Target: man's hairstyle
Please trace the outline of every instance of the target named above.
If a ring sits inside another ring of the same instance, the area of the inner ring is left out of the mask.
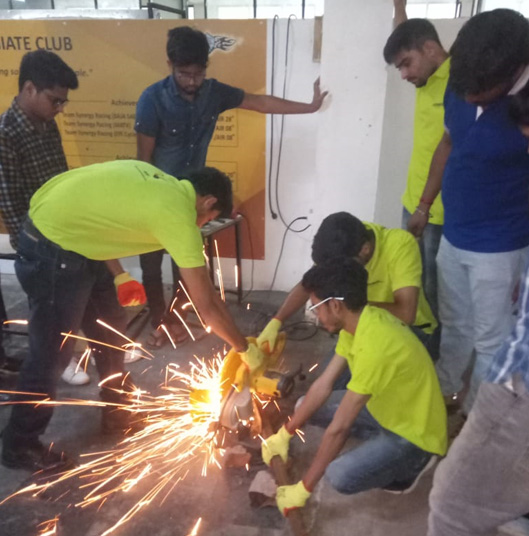
[[[74,90],[78,88],[78,78],[74,71],[55,53],[44,50],[36,50],[25,54],[22,59],[19,71],[19,91],[22,91],[23,86],[26,81],[31,81],[39,91],[46,89],[51,89],[57,86]]]
[[[180,178],[189,180],[192,184],[197,194],[203,196],[211,195],[218,199],[212,209],[220,211],[219,217],[225,218],[230,216],[233,209],[232,188],[232,184],[228,176],[224,173],[213,167],[205,167],[198,170],[188,172],[185,176]]]
[[[321,300],[331,297],[344,297],[343,302],[350,311],[357,311],[367,304],[367,287],[368,275],[366,270],[359,262],[354,259],[343,257],[332,262],[315,265],[304,274],[302,281],[302,285],[305,291],[312,293]]]
[[[174,28],[168,31],[167,55],[171,63],[176,66],[199,65],[205,68],[208,64],[209,48],[209,44],[204,33],[188,26]]]
[[[509,112],[511,117],[513,121],[519,125],[523,125],[525,126],[529,125],[529,83],[523,89],[516,94],[512,96],[509,105]]]
[[[398,25],[388,39],[383,51],[384,58],[387,64],[392,64],[398,54],[402,51],[417,50],[421,50],[426,41],[433,41],[442,47],[438,34],[432,23],[425,19],[410,19]]]
[[[340,257],[356,257],[359,253],[362,247],[369,239],[369,234],[364,224],[356,217],[346,212],[340,212],[329,215],[324,219],[314,237],[312,248],[312,259],[314,263],[319,264]]]
[[[520,67],[529,64],[529,23],[521,13],[507,9],[497,9],[492,11],[479,14],[471,18],[461,29],[451,49],[450,85],[454,92],[460,96],[475,95],[513,81],[514,76]]]

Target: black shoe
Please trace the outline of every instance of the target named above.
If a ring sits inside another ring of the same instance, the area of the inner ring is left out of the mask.
[[[419,473],[413,480],[409,481],[396,481],[383,488],[382,487],[383,491],[394,494],[402,495],[411,493],[417,486],[419,482],[425,474],[437,464],[439,460],[438,456],[432,455],[429,460],[422,469]]]
[[[101,426],[103,434],[114,435],[131,435],[139,431],[144,428],[144,423],[127,410],[113,407],[103,407]]]
[[[75,467],[75,462],[70,458],[66,456],[64,452],[59,453],[44,445],[39,441],[35,441],[34,443],[16,448],[3,448],[1,461],[4,466],[13,469],[25,469],[33,472],[40,471],[63,471]]]

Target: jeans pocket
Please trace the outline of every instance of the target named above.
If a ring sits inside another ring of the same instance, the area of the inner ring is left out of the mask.
[[[42,299],[51,295],[52,284],[52,280],[49,273],[45,268],[44,263],[38,259],[28,257],[19,254],[15,262],[15,271],[18,279],[24,291],[30,300],[37,299]]]

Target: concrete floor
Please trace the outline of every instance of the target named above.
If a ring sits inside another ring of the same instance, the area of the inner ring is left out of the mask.
[[[177,484],[164,501],[156,500],[142,511],[130,522],[114,532],[117,536],[142,536],[149,534],[160,536],[188,536],[198,517],[204,519],[197,534],[204,536],[278,536],[290,534],[289,526],[275,508],[254,509],[249,505],[248,488],[256,472],[265,468],[257,455],[252,458],[249,471],[244,468],[211,468],[206,477],[200,476],[200,467],[193,467],[185,480]],[[318,487],[302,515],[310,536],[348,536],[355,534],[366,536],[425,536],[429,495],[432,477],[429,473],[411,494],[397,497],[377,490],[352,496],[344,496],[334,492],[324,480]],[[111,498],[98,510],[92,507],[82,509],[71,506],[83,495],[74,482],[62,485],[40,498],[21,496],[0,505],[0,535],[33,536],[39,534],[38,524],[60,515],[58,534],[65,536],[100,536],[122,516],[145,492],[149,484],[148,480],[137,489]],[[43,440],[77,457],[84,453],[111,449],[116,441],[99,434],[99,409],[87,407],[62,407],[57,409]],[[159,392],[165,366],[173,361],[185,367],[192,355],[207,356],[223,345],[211,334],[197,342],[188,344],[175,350],[166,348],[156,351],[156,359],[150,362],[140,361],[128,366],[138,385],[154,393]],[[284,355],[287,369],[293,369],[301,363],[305,370],[332,349],[336,339],[310,325],[301,324],[290,332]],[[256,334],[284,297],[283,293],[256,292],[241,307],[230,302],[230,309],[242,331],[247,334]],[[293,442],[290,473],[294,482],[302,475],[318,445],[323,430],[307,425],[305,444],[298,440]],[[26,318],[25,298],[14,277],[2,275],[2,287],[10,318]],[[0,500],[32,482],[34,477],[25,471],[13,471],[0,466]],[[87,386],[73,387],[61,382],[59,397],[98,400],[95,369],[90,367],[92,382]],[[294,393],[281,403],[285,413],[290,412],[297,397],[306,390],[316,371],[304,381],[297,381]],[[11,336],[6,342],[6,348],[11,355],[26,353],[26,338]],[[500,536],[529,536],[529,528],[522,523],[514,523],[502,529]],[[0,428],[5,424],[10,411],[8,407],[0,407]],[[146,327],[138,338],[143,341],[150,328]],[[250,301],[251,309],[245,307]]]

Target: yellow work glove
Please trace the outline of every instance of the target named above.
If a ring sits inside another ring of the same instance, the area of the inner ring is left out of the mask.
[[[114,283],[117,291],[117,295],[120,305],[124,307],[131,306],[135,306],[143,304],[146,302],[146,294],[143,285],[131,277],[128,272],[124,272],[114,277]]]
[[[249,343],[247,350],[244,352],[240,353],[241,359],[248,368],[250,373],[254,372],[258,368],[262,365],[265,358],[265,354],[253,343]]]
[[[290,511],[304,507],[311,494],[306,488],[302,480],[297,483],[298,484],[277,487],[276,502],[279,509],[283,516],[287,516]]]
[[[276,342],[282,323],[278,318],[272,318],[265,327],[256,340],[258,347],[271,354],[275,347]],[[265,346],[268,345],[268,348]]]
[[[288,458],[289,443],[293,436],[293,435],[289,433],[284,425],[283,425],[277,433],[270,436],[264,441],[263,441],[261,449],[263,461],[268,465],[270,465],[271,459],[276,455],[280,456],[284,463]]]

